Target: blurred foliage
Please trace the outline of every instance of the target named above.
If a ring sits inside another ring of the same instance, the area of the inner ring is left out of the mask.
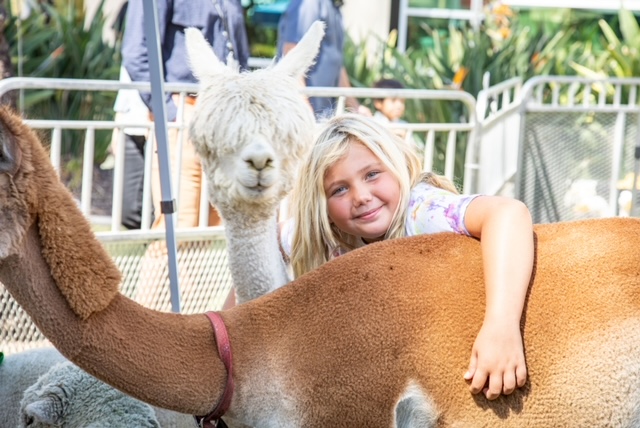
[[[537,75],[563,75],[632,77],[640,75],[640,32],[637,17],[629,11],[620,10],[618,14],[604,15],[582,10],[558,9],[533,9],[519,12],[493,1],[485,8],[485,20],[476,31],[466,21],[417,18],[409,18],[407,48],[404,53],[396,50],[397,34],[393,31],[384,41],[373,37],[357,44],[347,38],[345,49],[345,64],[353,86],[370,87],[380,78],[393,78],[403,83],[407,88],[464,90],[475,97],[486,84],[492,85],[516,76],[524,80]],[[102,32],[105,20],[101,5],[93,19],[87,22],[82,0],[54,0],[52,4],[38,3],[32,14],[20,22],[12,17],[5,31],[15,65],[20,61],[23,75],[39,77],[117,80],[121,60],[119,39],[113,47],[103,41]],[[115,93],[90,93],[67,91],[40,90],[25,92],[23,109],[27,118],[111,120]],[[242,0],[247,12],[247,26],[252,56],[270,58],[276,55],[277,22],[270,13],[255,14],[256,10],[272,12],[271,7],[282,8],[285,0]],[[405,118],[408,122],[468,122],[470,114],[461,103],[408,99]],[[80,132],[64,131],[65,152],[79,157],[84,136]],[[110,139],[110,132],[96,134],[96,160],[100,161],[105,156]],[[456,7],[458,0],[412,0],[412,6],[439,7]],[[437,135],[435,169],[440,170],[439,160],[443,160],[446,135]],[[464,144],[459,144],[457,154],[464,154]],[[372,109],[372,100],[361,100]],[[456,166],[456,175],[461,171],[461,166]]]
[[[279,0],[243,0],[243,6],[245,9],[245,19],[248,37],[250,45],[250,54],[253,57],[266,58],[272,58],[276,56],[277,42],[277,25],[280,14],[286,7],[287,1]]]
[[[120,43],[111,46],[104,41],[102,35],[105,19],[101,2],[93,19],[88,22],[82,0],[56,0],[53,4],[36,3],[28,18],[19,20],[14,10],[5,32],[10,45],[14,65],[21,64],[22,76],[33,77],[117,80],[119,76],[120,56]],[[25,90],[22,109],[26,117],[56,120],[109,120],[113,118],[113,106],[116,93],[52,90]],[[65,130],[63,134],[63,157],[81,157],[84,133],[79,131]],[[112,133],[108,131],[96,131],[96,143],[95,158],[100,163],[106,156]]]
[[[573,61],[570,65],[579,75],[592,78],[601,78],[610,77],[627,78],[640,76],[640,26],[634,14],[630,11],[622,9],[618,13],[618,25],[617,29],[604,19],[599,19],[598,24],[601,29],[605,43],[604,49],[593,56],[591,61],[584,63]],[[608,87],[609,95],[613,95],[613,87]]]
[[[367,87],[380,77],[396,78],[410,88],[441,89],[463,89],[475,97],[486,82],[491,85],[519,76],[524,80],[537,75],[577,75],[588,69],[601,75],[622,76],[637,76],[640,71],[640,58],[638,51],[640,36],[637,19],[631,12],[623,10],[604,19],[600,13],[567,9],[533,9],[518,13],[496,1],[486,8],[486,18],[477,32],[466,23],[458,20],[414,18],[409,19],[407,48],[404,54],[395,49],[397,35],[392,33],[386,41],[378,40],[372,44],[371,38],[356,45],[348,39],[345,51],[346,67],[354,85]],[[415,113],[417,118],[423,114],[437,122],[452,117],[447,113],[437,111]]]
[[[493,85],[514,77],[520,77],[525,80],[538,75],[577,75],[630,77],[640,75],[640,31],[636,17],[629,11],[621,10],[618,15],[606,15],[582,10],[560,9],[534,9],[518,12],[494,1],[485,10],[485,20],[477,31],[463,21],[437,19],[409,18],[407,48],[403,54],[395,48],[397,35],[393,32],[387,40],[369,40],[356,44],[348,39],[345,51],[345,64],[353,86],[370,87],[380,78],[393,78],[403,83],[407,88],[424,89],[461,89],[476,97],[486,84]],[[470,112],[465,112],[461,103],[415,100],[407,100],[405,118],[408,122],[467,122]],[[439,173],[446,143],[446,135],[439,135],[436,141],[436,157],[434,167]],[[465,147],[459,144],[456,159],[463,159]],[[463,171],[460,160],[456,165],[456,176]],[[371,107],[371,100],[362,100]]]

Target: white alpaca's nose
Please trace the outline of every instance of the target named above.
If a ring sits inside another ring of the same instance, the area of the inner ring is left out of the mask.
[[[275,154],[271,146],[261,141],[253,142],[242,151],[242,160],[255,169],[260,171],[270,166],[273,166],[275,159]]]

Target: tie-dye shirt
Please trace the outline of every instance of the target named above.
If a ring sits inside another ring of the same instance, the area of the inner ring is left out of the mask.
[[[464,222],[466,210],[469,204],[477,195],[459,195],[425,183],[418,183],[411,192],[406,222],[406,236],[444,232],[452,232],[469,235]]]
[[[406,236],[412,236],[422,234],[430,234],[442,232],[452,232],[469,235],[464,222],[466,210],[470,202],[479,195],[459,195],[426,183],[419,183],[411,190],[406,222]],[[290,256],[293,236],[293,219],[289,219],[282,227],[280,239],[282,248],[286,254]],[[331,254],[335,257],[345,253],[342,249],[337,249]],[[367,245],[362,241],[362,246]]]

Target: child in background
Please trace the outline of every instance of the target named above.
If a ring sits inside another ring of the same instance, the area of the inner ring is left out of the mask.
[[[407,123],[402,118],[405,111],[405,102],[404,98],[394,97],[382,98],[374,99],[374,106],[376,110],[373,117],[375,118],[383,123]],[[392,79],[382,79],[374,83],[373,88],[390,89],[404,89],[404,86],[399,81]]]
[[[292,219],[282,225],[281,236],[282,251],[289,256],[296,277],[314,269],[333,258],[371,242],[426,233],[453,232],[473,236],[481,241],[486,292],[485,319],[473,346],[468,370],[463,377],[470,382],[471,393],[483,392],[488,399],[495,399],[501,394],[509,394],[525,384],[527,373],[520,330],[520,320],[533,265],[533,230],[531,216],[526,206],[517,200],[495,196],[474,195],[468,196],[459,195],[453,185],[443,177],[421,172],[420,162],[411,144],[400,139],[379,122],[359,115],[345,114],[328,121],[301,169],[298,182],[291,196]]]

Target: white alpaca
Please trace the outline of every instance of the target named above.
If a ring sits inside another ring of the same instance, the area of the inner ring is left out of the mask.
[[[187,46],[193,72],[200,82],[197,110],[190,126],[190,136],[201,159],[208,182],[209,200],[223,216],[228,245],[230,270],[236,287],[237,302],[241,303],[263,295],[283,285],[290,280],[278,246],[277,211],[279,203],[291,189],[299,163],[312,143],[315,129],[315,121],[312,111],[300,91],[300,82],[305,72],[314,63],[324,31],[324,25],[317,21],[297,46],[281,60],[267,68],[249,73],[239,73],[236,64],[226,65],[219,61],[200,32],[194,29],[186,29]]]

